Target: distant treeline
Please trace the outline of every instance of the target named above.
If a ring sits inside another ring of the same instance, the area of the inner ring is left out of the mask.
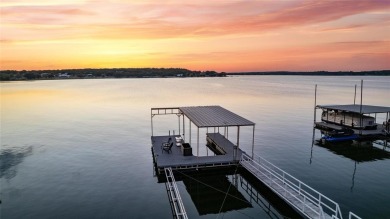
[[[72,69],[50,70],[24,70],[20,71],[12,70],[6,70],[0,71],[0,80],[4,81],[15,80],[34,80],[57,79],[72,79],[95,78],[141,78],[164,77],[221,77],[226,76],[226,72],[218,73],[214,71],[192,71],[187,69],[177,68],[114,68],[110,69],[106,68],[104,69]]]
[[[244,72],[226,73],[229,75],[290,75],[311,76],[390,76],[390,70],[381,70],[379,71],[362,71],[360,72],[346,71],[330,72],[326,71],[306,72],[294,72],[286,71],[266,72]]]
[[[39,80],[62,79],[73,79],[96,78],[150,78],[159,77],[157,78],[166,77],[224,77],[228,75],[279,75],[324,76],[390,76],[390,70],[370,71],[364,71],[358,72],[348,71],[330,72],[326,71],[306,72],[277,71],[269,72],[238,72],[230,73],[211,71],[196,71],[180,68],[106,68],[102,69],[72,69],[50,70],[23,70],[19,71],[13,70],[4,70],[0,71],[0,81],[27,80]]]

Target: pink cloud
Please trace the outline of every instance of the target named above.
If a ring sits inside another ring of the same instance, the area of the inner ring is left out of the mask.
[[[23,23],[31,25],[33,31],[42,32],[32,25],[55,25],[62,24],[67,26],[64,30],[80,29],[74,36],[84,35],[100,38],[163,38],[201,36],[216,36],[241,33],[257,33],[282,28],[287,28],[336,20],[344,17],[378,10],[383,11],[390,8],[389,1],[358,0],[353,2],[349,1],[281,1],[276,3],[269,1],[222,2],[205,4],[188,4],[174,2],[170,4],[159,3],[133,4],[128,4],[124,2],[110,4],[100,3],[93,3],[75,6],[48,6],[8,7],[2,8],[2,13],[6,23]]]
[[[182,67],[215,66],[220,70],[229,71],[235,69],[268,70],[272,69],[283,70],[293,70],[323,66],[331,69],[332,64],[345,62],[347,66],[354,67],[352,63],[367,60],[366,66],[373,67],[374,63],[381,67],[390,68],[384,60],[389,60],[389,34],[390,17],[388,16],[390,5],[388,0],[320,1],[315,0],[307,1],[294,0],[286,1],[211,1],[201,0],[188,3],[181,1],[158,2],[154,1],[127,1],[123,0],[99,1],[82,1],[76,5],[76,0],[69,4],[65,1],[61,4],[50,5],[51,1],[46,0],[40,5],[23,5],[23,1],[18,0],[13,7],[10,0],[6,5],[0,3],[1,14],[0,37],[0,44],[10,52],[9,58],[34,56],[26,44],[31,44],[31,48],[53,48],[53,51],[66,51],[66,46],[77,44],[82,51],[90,51],[95,40],[105,44],[102,48],[108,48],[112,45],[118,45],[123,40],[132,45],[140,42],[138,49],[165,55],[152,56],[160,63]],[[132,57],[117,61],[123,64]],[[351,30],[358,30],[358,34],[351,34]],[[21,54],[10,54],[16,49]],[[182,40],[174,41],[180,38],[185,38],[189,41]],[[242,41],[247,38],[251,39],[245,43]],[[143,45],[145,41],[151,42]],[[169,47],[169,51],[164,51]]]

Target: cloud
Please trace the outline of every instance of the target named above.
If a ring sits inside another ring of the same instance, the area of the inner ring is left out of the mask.
[[[72,34],[64,34],[64,38],[69,37],[73,34],[77,37],[86,35],[90,37],[103,38],[123,38],[127,39],[136,38],[150,39],[163,38],[208,37],[250,33],[261,33],[276,29],[297,27],[305,25],[338,20],[344,17],[374,11],[383,11],[390,8],[388,1],[357,0],[356,1],[281,1],[276,3],[272,1],[219,1],[215,3],[201,4],[201,2],[190,4],[174,1],[167,3],[142,2],[130,3],[123,1],[115,1],[110,3],[96,2],[90,2],[80,6],[69,5],[65,6],[30,6],[2,7],[2,13],[6,24],[29,24],[32,32],[42,33],[42,37],[46,36],[39,26],[44,25],[63,25],[63,32],[70,30]],[[326,30],[332,30],[331,26]],[[345,27],[337,27],[339,30]],[[356,23],[355,27],[360,26]]]
[[[334,59],[347,60],[349,64],[354,60],[362,60],[364,56],[383,61],[374,62],[384,66],[383,62],[388,56],[388,42],[390,19],[389,15],[390,5],[388,0],[344,0],[340,1],[326,0],[251,1],[247,0],[229,1],[212,1],[208,0],[188,1],[159,1],[93,0],[89,1],[41,0],[34,1],[20,0],[5,0],[0,3],[1,16],[0,35],[0,43],[8,60],[26,59],[24,63],[29,63],[30,57],[34,57],[34,63],[45,63],[44,58],[55,60],[63,60],[84,63],[87,58],[91,64],[110,58],[111,65],[118,63],[123,66],[130,60],[145,59],[168,66],[172,64],[196,69],[200,66],[210,67],[214,66],[225,71],[232,69],[266,69],[288,67],[303,68],[307,62],[318,66],[331,65],[329,61],[339,62]],[[35,53],[44,50],[48,52],[46,57],[37,57]],[[70,54],[77,54],[77,59],[73,56],[66,58]],[[122,56],[113,57],[116,53]],[[322,64],[320,60],[328,60]]]
[[[66,5],[85,4],[86,2],[86,0],[33,0],[35,1],[27,0],[2,0],[0,3],[0,7],[20,6],[47,6],[62,5]]]

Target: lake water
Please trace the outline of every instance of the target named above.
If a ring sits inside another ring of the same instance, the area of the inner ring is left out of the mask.
[[[364,80],[363,104],[390,106],[390,77],[375,77],[269,76],[239,76],[222,78],[185,78],[61,80],[1,83],[1,101],[0,200],[0,218],[173,218],[164,183],[158,183],[153,171],[150,136],[150,107],[162,107],[219,105],[256,123],[255,140],[255,152],[340,204],[345,219],[349,210],[364,218],[390,218],[390,160],[384,151],[364,148],[346,147],[342,151],[312,145],[313,125],[314,87],[318,83],[317,104],[342,104],[353,103],[355,84],[360,85],[360,79]],[[263,206],[252,201],[250,207],[242,206],[219,215],[206,210],[200,211],[190,187],[192,182],[190,178],[177,183],[189,218],[272,218]],[[155,132],[168,135],[170,121],[176,126],[177,118],[168,116],[155,121]],[[234,180],[232,175],[208,179],[210,184],[223,190]],[[251,151],[251,129],[247,132],[243,131],[240,147],[247,152]],[[242,186],[238,186],[237,192],[249,202],[249,196]],[[363,159],[347,158],[352,153]],[[208,204],[220,207],[221,203],[216,201]],[[360,103],[359,87],[356,103]],[[210,200],[215,192],[209,191]],[[203,145],[201,153],[206,151]],[[316,138],[320,137],[316,131]]]

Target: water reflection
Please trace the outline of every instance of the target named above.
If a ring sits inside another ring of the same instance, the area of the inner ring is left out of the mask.
[[[186,178],[183,179],[183,182],[199,214],[200,215],[215,214],[224,213],[230,211],[243,209],[248,208],[252,208],[251,203],[247,201],[243,195],[238,191],[237,186],[237,175],[233,175],[233,179],[232,180],[233,184],[229,181],[228,177],[224,175],[218,176],[206,176]],[[229,192],[226,194],[227,190]]]
[[[320,141],[316,141],[316,145],[327,149],[335,154],[343,156],[357,162],[364,162],[380,160],[388,159],[390,158],[390,154],[388,151],[375,147],[372,142],[351,142],[329,143],[323,143]]]
[[[16,166],[22,162],[25,157],[31,155],[33,151],[33,146],[27,146],[23,147],[17,147],[2,149],[0,151],[0,178],[10,179],[16,176],[17,171]],[[7,146],[3,145],[3,148]]]
[[[390,153],[387,149],[387,140],[383,145],[382,149],[375,147],[376,142],[368,141],[352,141],[333,143],[328,142],[324,142],[320,140],[314,140],[312,146],[311,150],[310,165],[312,160],[313,146],[315,145],[320,147],[325,148],[335,154],[340,155],[346,158],[348,158],[354,161],[354,169],[352,175],[350,191],[352,192],[354,188],[355,184],[355,177],[357,169],[357,164],[363,162],[368,162],[380,160],[389,159],[390,157]]]
[[[244,192],[245,191],[248,196],[251,203],[255,203],[269,216],[266,218],[304,218],[299,214],[290,206],[266,186],[250,173],[246,171],[242,171],[240,174],[240,185]]]

